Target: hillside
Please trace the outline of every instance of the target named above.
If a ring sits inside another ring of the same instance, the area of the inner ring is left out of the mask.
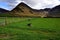
[[[5,15],[7,16],[10,15],[8,16],[17,16],[21,17],[19,16],[28,17],[47,17],[48,12],[42,9],[40,10],[35,10],[31,8],[27,5],[23,3],[19,4],[16,8],[9,12],[1,13],[4,14],[4,15],[1,16],[3,16]],[[7,15],[6,14],[8,14],[8,15]]]
[[[20,3],[16,8],[11,11],[8,11],[4,12],[0,10],[1,12],[0,11],[0,16],[2,16],[2,17],[6,16],[13,17],[11,16],[20,17],[60,17],[60,13],[59,9],[60,11],[60,6],[59,5],[51,9],[52,8],[47,8],[38,10],[30,8],[29,6],[23,3]],[[2,12],[4,13],[1,13]]]

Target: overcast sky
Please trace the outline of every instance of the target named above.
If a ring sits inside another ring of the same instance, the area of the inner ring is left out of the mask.
[[[34,9],[39,9],[50,8],[54,7],[58,5],[60,5],[60,1],[58,0],[0,0],[0,8],[2,8],[10,11],[14,8],[19,4],[22,2],[23,2],[29,6]]]

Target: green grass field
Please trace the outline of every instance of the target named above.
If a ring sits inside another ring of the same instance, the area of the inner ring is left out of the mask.
[[[0,25],[0,40],[60,40],[60,18],[31,18],[30,17],[30,21],[28,21],[29,18],[20,18],[14,17],[16,18],[11,17],[13,18],[8,17],[7,20],[8,24],[6,25]],[[3,23],[4,23],[5,19],[6,18],[1,18],[0,16],[0,24]],[[31,27],[27,26],[28,23],[31,23],[32,24]]]

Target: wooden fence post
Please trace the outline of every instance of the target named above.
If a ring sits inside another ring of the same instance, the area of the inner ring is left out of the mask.
[[[7,17],[5,17],[5,25],[7,25],[8,24]]]

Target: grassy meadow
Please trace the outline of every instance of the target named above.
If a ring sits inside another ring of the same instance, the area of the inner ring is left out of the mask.
[[[26,18],[12,17],[5,17],[7,18],[4,17],[0,17],[0,40],[60,40],[60,18]],[[30,27],[26,24],[31,23],[31,26]]]

